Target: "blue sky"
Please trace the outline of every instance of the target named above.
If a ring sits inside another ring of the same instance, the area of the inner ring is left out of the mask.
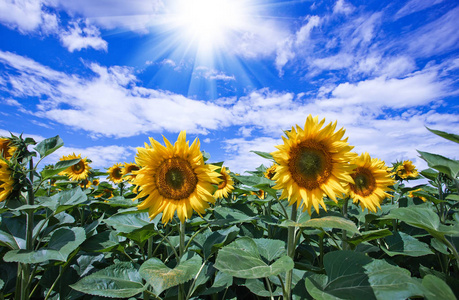
[[[459,134],[459,3],[453,0],[363,1],[336,0],[322,1],[195,0],[99,0],[0,0],[0,134],[21,133],[39,140],[59,134],[66,144],[47,161],[51,163],[74,151],[90,158],[95,168],[107,168],[117,162],[133,162],[137,147],[142,146],[149,136],[160,140],[162,135],[174,142],[180,130],[186,130],[189,141],[199,136],[201,148],[211,154],[211,161],[223,161],[233,171],[253,170],[262,163],[270,163],[249,150],[272,152],[281,141],[282,132],[297,124],[303,126],[308,114],[338,122],[338,127],[344,127],[350,143],[358,153],[366,151],[388,163],[408,159],[413,160],[421,169],[427,167],[418,157],[416,149],[457,158],[457,146],[428,132],[424,126]]]

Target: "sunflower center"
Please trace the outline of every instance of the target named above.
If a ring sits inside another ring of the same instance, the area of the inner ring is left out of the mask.
[[[225,175],[223,173],[221,177],[220,177],[222,180],[222,182],[218,184],[218,189],[222,189],[226,187],[227,183],[227,179]]]
[[[355,184],[350,184],[350,186],[353,192],[357,194],[365,197],[371,195],[376,188],[376,182],[374,177],[368,168],[358,167],[351,176],[353,177]]]
[[[113,173],[113,177],[117,179],[123,178],[122,177],[122,172],[120,168],[115,168],[117,169],[114,169]]]
[[[79,174],[83,173],[84,169],[85,171],[85,166],[83,161],[79,160],[81,161],[77,163],[77,164],[72,167],[75,174]]]
[[[164,161],[159,167],[156,178],[156,185],[160,194],[167,199],[179,200],[187,198],[195,191],[198,181],[198,179],[189,162],[179,157],[174,157]]]
[[[290,158],[288,166],[294,180],[299,186],[311,190],[320,187],[320,185],[326,182],[331,175],[332,167],[332,159],[330,154],[326,147],[322,143],[312,140],[306,140],[291,149],[290,154]]]

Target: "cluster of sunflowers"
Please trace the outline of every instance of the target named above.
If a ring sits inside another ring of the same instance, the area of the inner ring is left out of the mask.
[[[343,137],[345,132],[343,128],[336,130],[337,122],[324,126],[325,121],[308,115],[303,129],[299,126],[293,127],[282,137],[284,144],[276,146],[278,150],[270,153],[275,163],[265,171],[265,177],[275,182],[274,189],[282,190],[280,199],[287,199],[290,204],[311,214],[313,208],[318,213],[321,206],[326,212],[325,196],[337,203],[337,198],[348,199],[375,213],[385,198],[391,197],[390,188],[396,180],[404,180],[417,177],[418,173],[411,161],[397,162],[389,169],[384,162],[365,153],[358,155]],[[164,138],[165,146],[150,137],[150,144],[139,148],[134,163],[117,163],[108,169],[108,180],[116,184],[130,183],[135,186],[136,199],[142,200],[137,209],[148,209],[150,219],[161,213],[163,223],[169,222],[176,213],[182,223],[191,217],[194,211],[201,215],[216,199],[228,198],[234,187],[234,182],[227,168],[205,163],[198,138],[190,145],[186,138],[186,132],[182,131],[174,145]],[[66,175],[70,180],[78,181],[83,188],[99,185],[99,178],[90,179],[91,169],[89,160],[73,153],[60,159],[62,161],[80,159],[79,162],[62,171],[59,175]],[[5,200],[14,184],[7,161],[14,155],[16,148],[9,139],[1,139],[0,146],[2,157],[0,161],[0,201]],[[264,192],[251,192],[261,198],[265,196]],[[105,195],[101,192],[98,197]]]

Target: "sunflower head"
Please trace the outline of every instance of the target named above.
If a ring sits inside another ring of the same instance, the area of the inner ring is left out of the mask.
[[[1,156],[6,159],[10,159],[14,154],[17,149],[18,148],[14,146],[12,140],[8,138],[0,138],[0,152]]]
[[[135,189],[138,193],[135,199],[144,198],[143,202],[138,205],[138,209],[148,209],[150,218],[154,218],[159,213],[163,213],[162,219],[163,223],[169,222],[176,212],[182,224],[195,210],[200,215],[205,213],[205,209],[209,207],[208,203],[215,203],[213,193],[216,185],[220,182],[220,174],[216,171],[218,167],[205,163],[200,148],[199,140],[195,139],[191,146],[186,140],[186,133],[182,130],[173,146],[164,136],[165,147],[154,139],[150,138],[151,145],[144,148],[137,148],[138,152],[135,159],[137,165],[141,167],[137,172],[133,183],[139,187]]]
[[[4,160],[0,159],[0,202],[6,200],[13,190],[14,182],[12,178],[12,172],[8,165]]]
[[[136,176],[135,171],[137,171],[141,168],[134,163],[125,163],[124,165],[123,174],[124,178],[130,182],[132,183],[134,179]]]
[[[419,174],[414,164],[410,160],[406,160],[402,162],[397,164],[395,168],[395,172],[396,178],[407,180],[416,178]]]
[[[83,179],[85,180],[81,180],[79,184],[80,187],[83,188],[88,188],[90,187],[92,183],[87,179]]]
[[[112,189],[106,188],[104,189],[102,189],[97,192],[94,197],[97,198],[98,198],[102,197],[106,199],[110,199],[114,197],[114,194]],[[107,200],[106,202],[108,202]]]
[[[92,184],[94,186],[98,186],[100,184],[100,180],[98,179],[93,179]]]
[[[90,167],[86,157],[85,158],[81,158],[81,154],[75,155],[75,153],[72,154],[67,156],[63,156],[60,160],[61,161],[76,159],[80,158],[80,161],[76,164],[66,169],[59,174],[63,175],[67,175],[71,180],[77,181],[84,180],[88,178],[91,167]]]
[[[408,196],[408,197],[413,198],[415,198],[416,197],[420,199],[424,202],[428,201],[426,200],[428,199],[422,196],[414,194],[417,192],[421,192],[424,191],[420,188],[417,189],[409,191]]]
[[[256,196],[260,199],[262,199],[262,200],[266,198],[266,192],[262,190],[257,191],[259,192],[251,191],[250,193],[251,195],[255,195]]]
[[[230,175],[229,174],[229,170],[228,170],[223,166],[220,171],[221,177],[220,177],[222,181],[218,184],[217,190],[214,192],[214,196],[216,199],[223,198],[227,198],[234,188],[234,183]]]
[[[336,130],[336,122],[324,126],[325,118],[319,122],[318,117],[313,118],[310,114],[306,120],[304,128],[297,126],[286,132],[287,137],[282,137],[284,144],[275,147],[279,150],[271,153],[278,165],[273,180],[276,181],[275,189],[282,189],[281,199],[287,198],[290,205],[296,203],[297,207],[303,206],[303,210],[311,214],[312,206],[319,214],[319,205],[326,209],[323,198],[325,194],[337,203],[336,197],[346,193],[345,185],[353,181],[350,175],[353,166],[348,162],[356,155],[350,152],[353,147],[348,145],[347,139],[342,139],[345,132],[343,128]]]
[[[271,180],[272,178],[273,180],[273,178],[276,173],[276,169],[278,165],[277,164],[273,164],[272,166],[268,168],[264,174],[265,177]]]
[[[108,169],[108,174],[110,175],[106,178],[110,181],[111,181],[116,184],[123,182],[123,168],[121,163],[117,163]]]
[[[391,177],[384,162],[378,159],[370,157],[368,153],[364,153],[361,155],[356,157],[351,163],[355,165],[356,167],[351,175],[354,181],[353,183],[349,183],[349,195],[353,200],[354,204],[358,202],[362,209],[362,211],[366,208],[372,212],[376,212],[383,200],[388,197],[392,197],[387,191],[391,190],[389,187],[394,184],[394,180]]]

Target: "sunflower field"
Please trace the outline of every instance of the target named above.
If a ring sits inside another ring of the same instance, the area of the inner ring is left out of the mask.
[[[151,140],[138,150],[134,162],[118,162],[104,170],[92,169],[90,158],[72,152],[50,165],[42,165],[42,160],[64,145],[59,135],[36,143],[32,138],[12,135],[0,139],[0,299],[346,299],[455,299],[459,293],[459,161],[433,153],[417,151],[430,168],[420,171],[409,161],[395,161],[390,165],[365,153],[353,153],[344,129],[317,117],[308,116],[304,126],[295,126],[284,132],[282,145],[273,145],[273,153],[252,151],[267,160],[255,170],[241,174],[232,173],[223,162],[212,162],[209,154],[201,150],[199,140],[187,141],[185,130],[179,134],[176,142]],[[459,135],[427,128],[431,133],[459,144]]]

